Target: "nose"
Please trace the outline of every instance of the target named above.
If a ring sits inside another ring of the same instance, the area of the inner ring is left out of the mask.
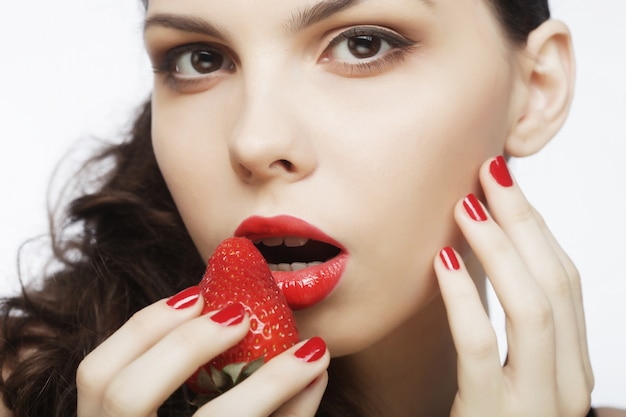
[[[304,126],[308,123],[299,116],[294,97],[290,98],[280,94],[287,90],[285,86],[269,88],[265,88],[246,91],[232,131],[229,146],[231,165],[239,177],[245,182],[251,184],[261,184],[269,181],[280,180],[287,182],[294,182],[309,176],[315,169],[317,162],[313,146],[309,138],[309,133]]]

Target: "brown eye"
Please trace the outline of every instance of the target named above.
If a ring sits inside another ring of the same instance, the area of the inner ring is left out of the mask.
[[[204,74],[212,72],[221,69],[223,65],[224,61],[224,56],[220,54],[213,51],[196,51],[190,53],[191,66],[199,73]]]
[[[356,58],[362,59],[366,58],[370,58],[375,56],[381,51],[383,44],[382,40],[378,37],[367,35],[361,35],[363,36],[358,36],[347,39],[347,47],[350,53]]]
[[[189,50],[181,53],[174,61],[174,72],[182,76],[194,77],[195,76],[209,74],[221,70],[229,70],[233,68],[233,62],[224,54],[218,51],[211,49],[199,49]]]
[[[326,50],[325,58],[339,61],[347,63],[354,62],[367,62],[374,61],[383,57],[387,54],[395,50],[414,43],[388,30],[364,27],[355,27],[347,30],[341,33],[331,41]]]

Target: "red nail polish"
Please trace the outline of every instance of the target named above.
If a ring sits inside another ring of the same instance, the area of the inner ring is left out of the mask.
[[[245,316],[245,310],[243,306],[239,303],[234,303],[226,306],[211,317],[211,319],[215,322],[225,326],[232,326],[238,324],[242,322]]]
[[[309,363],[319,360],[326,352],[326,345],[324,341],[319,337],[314,337],[310,339],[294,353],[297,358]]]
[[[509,187],[513,185],[513,181],[508,168],[505,159],[501,156],[497,156],[490,164],[490,172],[492,176],[496,181],[500,185],[504,187]]]
[[[448,270],[453,271],[458,271],[460,268],[460,264],[456,255],[454,251],[451,247],[444,247],[440,252],[440,257],[444,265]]]
[[[191,307],[195,304],[199,297],[200,288],[196,286],[192,286],[180,292],[169,299],[166,304],[176,310],[180,310],[185,309]]]
[[[468,194],[463,201],[463,205],[465,209],[468,214],[473,220],[478,222],[482,222],[487,220],[487,216],[480,203],[474,194]]]

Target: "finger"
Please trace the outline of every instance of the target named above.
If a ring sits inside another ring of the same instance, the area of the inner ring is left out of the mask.
[[[577,269],[569,257],[562,248],[548,228],[542,217],[538,214],[536,210],[532,210],[538,223],[542,228],[547,239],[560,260],[570,279],[570,286],[578,327],[579,344],[581,348],[581,353],[583,360],[588,387],[590,392],[594,385],[594,378],[589,355],[583,299],[581,278]]]
[[[123,415],[130,417],[147,415],[157,410],[159,406],[201,366],[234,345],[246,335],[249,327],[249,320],[241,304],[230,304],[222,310],[198,317],[177,327],[120,372],[111,382],[103,398],[104,407],[111,416]]]
[[[330,361],[330,356],[322,339],[316,337],[300,343],[272,359],[240,384],[203,406],[197,413],[196,417],[221,416],[267,416],[295,397],[326,370]]]
[[[480,173],[481,181],[492,215],[507,235],[525,263],[533,278],[537,281],[551,302],[557,322],[562,318],[566,322],[570,322],[575,315],[569,276],[567,271],[547,236],[552,234],[538,222],[536,212],[526,199],[521,190],[508,171],[504,158],[497,157],[484,164]],[[496,179],[504,175],[512,179],[503,186]]]
[[[307,387],[273,413],[271,417],[307,417],[315,415],[319,407],[322,398],[327,386],[328,380],[328,373],[325,371]]]
[[[506,316],[507,341],[509,346],[507,368],[511,369],[519,382],[528,390],[535,390],[537,378],[546,381],[553,380],[556,373],[554,355],[554,324],[550,303],[538,283],[534,280],[510,239],[489,215],[485,208],[474,195],[470,194],[455,206],[455,218],[465,237],[483,266],[502,305]]]
[[[489,396],[497,398],[499,390],[502,385],[502,373],[496,335],[481,301],[479,293],[462,260],[452,248],[444,248],[435,259],[434,266],[443,300],[447,311],[448,319],[452,335],[458,356],[458,370],[459,394],[465,402]]]
[[[202,310],[199,292],[197,287],[191,287],[181,292],[168,300],[162,300],[143,309],[130,318],[126,323],[85,358],[78,367],[76,376],[78,396],[78,416],[97,416],[104,391],[110,382],[121,370],[151,347],[165,335],[181,324],[198,316]]]
[[[490,206],[491,213],[508,236],[527,266],[531,274],[544,291],[550,303],[555,324],[555,338],[557,357],[557,368],[561,370],[559,374],[559,386],[569,393],[582,388],[581,379],[587,380],[582,348],[586,343],[581,340],[581,331],[584,331],[584,318],[581,323],[582,303],[574,297],[572,285],[580,286],[577,272],[560,248],[556,252],[553,237],[536,211],[528,202],[521,190],[508,171],[504,158],[496,157],[484,164],[480,171],[481,182]],[[502,181],[503,177],[511,180]]]

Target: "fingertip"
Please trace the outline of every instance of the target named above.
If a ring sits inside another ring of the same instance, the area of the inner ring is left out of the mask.
[[[234,326],[240,324],[245,320],[246,316],[246,312],[244,306],[240,303],[236,302],[228,304],[219,310],[208,314],[209,318],[214,322],[226,327]]]
[[[468,227],[474,227],[470,225],[486,224],[491,218],[491,214],[487,208],[486,204],[482,202],[480,198],[475,193],[469,193],[457,202],[454,208],[454,218],[456,222],[465,234],[469,230]]]
[[[507,162],[503,156],[499,155],[491,159],[488,164],[489,172],[492,179],[496,181],[496,183],[505,188],[513,187],[513,178],[508,167]]]
[[[324,340],[319,336],[315,336],[303,342],[296,346],[296,350],[292,353],[296,358],[306,363],[318,362],[324,357],[328,358],[328,349],[326,344]]]
[[[457,252],[451,247],[448,246],[441,249],[439,253],[437,258],[439,262],[446,270],[451,272],[461,270],[461,264]]]
[[[471,295],[473,296],[476,291],[476,287],[465,265],[463,258],[453,247],[448,246],[441,249],[435,258],[435,271],[441,293],[446,304],[452,303],[455,298]]]
[[[448,246],[441,249],[435,257],[435,272],[444,301],[448,301],[454,297],[460,290],[470,284],[464,283],[464,277],[468,275],[462,258],[454,248]]]
[[[200,288],[197,286],[192,286],[183,290],[171,297],[165,300],[165,304],[170,308],[175,311],[194,310],[198,310],[198,314],[200,312],[202,303],[202,296],[200,292]]]
[[[494,155],[484,161],[479,170],[479,176],[483,185],[490,183],[494,183],[504,188],[508,188],[514,185],[515,181],[513,176],[509,167],[509,159],[502,155]]]

